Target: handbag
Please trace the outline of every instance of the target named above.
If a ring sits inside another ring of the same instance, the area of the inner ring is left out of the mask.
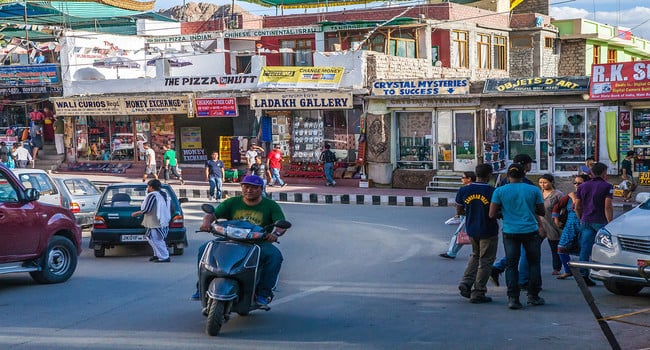
[[[456,243],[460,245],[472,244],[471,243],[470,238],[467,233],[464,226],[463,226],[461,230],[458,233],[456,237]]]

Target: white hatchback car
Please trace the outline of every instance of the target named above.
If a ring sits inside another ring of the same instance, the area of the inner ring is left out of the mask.
[[[615,265],[623,267],[642,268],[650,265],[650,232],[647,227],[650,219],[650,193],[637,193],[636,201],[641,204],[631,210],[618,217],[597,232],[594,244],[592,248],[592,262],[599,264]],[[602,281],[608,291],[620,295],[636,295],[645,287],[650,287],[650,279],[643,278],[640,273],[627,273],[619,271],[603,269],[597,270],[592,269],[590,275],[593,279]]]
[[[26,188],[33,188],[39,191],[40,195],[38,201],[43,203],[50,204],[57,206],[62,206],[62,197],[60,191],[53,180],[46,171],[40,169],[20,168],[14,168],[16,169],[11,169]]]

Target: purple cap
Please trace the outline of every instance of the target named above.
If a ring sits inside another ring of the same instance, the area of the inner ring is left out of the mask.
[[[256,186],[260,186],[260,187],[264,185],[264,182],[262,178],[256,175],[246,175],[241,182],[241,184],[248,184]]]

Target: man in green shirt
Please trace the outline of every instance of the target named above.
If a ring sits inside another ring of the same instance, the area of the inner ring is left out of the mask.
[[[163,145],[163,152],[164,150],[163,159],[164,179],[165,183],[168,183],[170,176],[170,170],[175,177],[179,180],[181,185],[184,185],[184,180],[183,180],[179,170],[175,150],[171,147],[170,143]]]
[[[237,220],[245,220],[255,225],[265,227],[285,218],[282,208],[274,201],[262,196],[264,181],[258,175],[248,175],[241,181],[242,195],[227,199],[215,208],[214,214],[206,214],[200,227],[200,231],[210,231],[210,223],[216,219]],[[276,228],[274,232],[266,235],[266,241],[259,243],[260,249],[260,261],[261,275],[257,287],[255,300],[261,307],[267,307],[273,296],[272,291],[280,271],[283,257],[279,249],[272,244],[284,233],[285,229]],[[207,242],[199,248],[199,259],[203,255]],[[198,290],[192,299],[199,299]]]

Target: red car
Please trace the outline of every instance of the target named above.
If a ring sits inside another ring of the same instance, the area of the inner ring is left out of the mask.
[[[32,278],[39,283],[47,284],[64,282],[70,278],[76,269],[78,258],[82,250],[81,229],[69,209],[38,202],[39,194],[38,190],[32,188],[26,189],[11,171],[5,166],[0,164],[0,231],[0,274],[23,272],[29,272]]]

